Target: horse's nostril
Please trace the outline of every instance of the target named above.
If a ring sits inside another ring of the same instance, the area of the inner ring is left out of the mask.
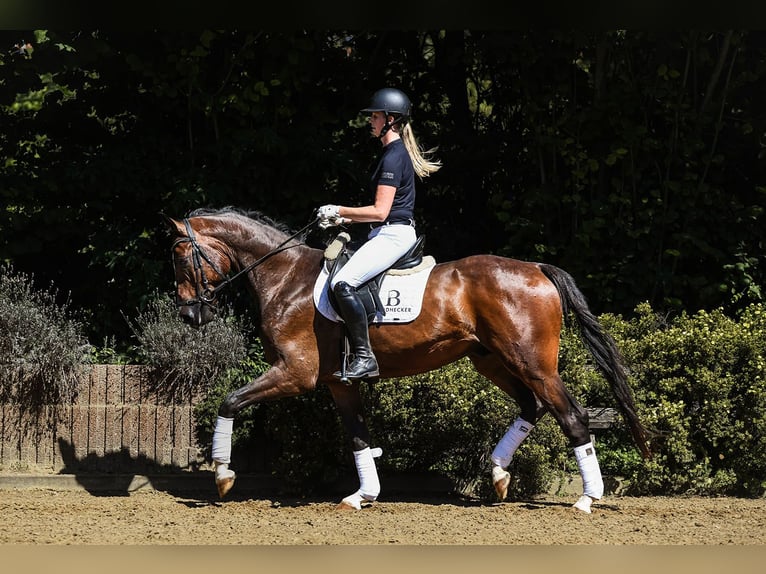
[[[196,323],[195,318],[195,314],[192,308],[188,307],[185,307],[180,310],[180,317],[185,323],[189,325],[193,325]]]

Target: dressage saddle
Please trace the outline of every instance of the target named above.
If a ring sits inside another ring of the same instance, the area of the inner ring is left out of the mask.
[[[420,234],[413,246],[388,269],[382,272],[357,288],[357,293],[364,305],[367,316],[368,324],[374,320],[378,312],[385,316],[385,309],[379,297],[380,286],[387,272],[393,269],[399,270],[417,267],[423,260],[425,235]],[[332,278],[348,261],[356,249],[349,245],[350,235],[346,232],[341,232],[328,246],[325,252],[325,265],[329,275],[327,283],[328,297],[333,309],[340,315],[334,293],[330,287]]]

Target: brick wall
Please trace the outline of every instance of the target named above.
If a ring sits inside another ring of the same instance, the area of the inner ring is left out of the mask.
[[[2,404],[0,414],[0,470],[36,470],[69,473],[92,472],[133,473],[195,470],[204,462],[204,454],[196,443],[194,428],[195,424],[191,399],[174,401],[158,397],[149,390],[146,368],[139,366],[94,365],[81,380],[75,404],[46,407],[40,415],[31,418],[15,405]]]

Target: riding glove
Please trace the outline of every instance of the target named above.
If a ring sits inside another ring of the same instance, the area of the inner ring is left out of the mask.
[[[339,216],[334,218],[326,219],[321,219],[318,224],[319,228],[324,229],[344,224],[345,223],[350,223],[351,221],[350,219]]]
[[[325,220],[334,219],[340,217],[339,210],[339,206],[335,205],[323,205],[318,209],[317,214],[320,219]]]

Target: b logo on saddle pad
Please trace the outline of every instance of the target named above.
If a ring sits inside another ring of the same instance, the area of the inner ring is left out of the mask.
[[[412,321],[420,314],[426,283],[435,264],[433,256],[425,256],[418,265],[404,269],[390,269],[383,276],[377,293],[382,309],[377,311],[370,323],[404,323]],[[313,295],[316,307],[323,316],[335,322],[342,321],[330,301],[328,281],[330,277],[330,265],[324,264],[316,280]],[[332,263],[345,248],[346,238],[339,236],[342,244],[338,245],[337,240],[331,244],[325,252],[325,263]]]

